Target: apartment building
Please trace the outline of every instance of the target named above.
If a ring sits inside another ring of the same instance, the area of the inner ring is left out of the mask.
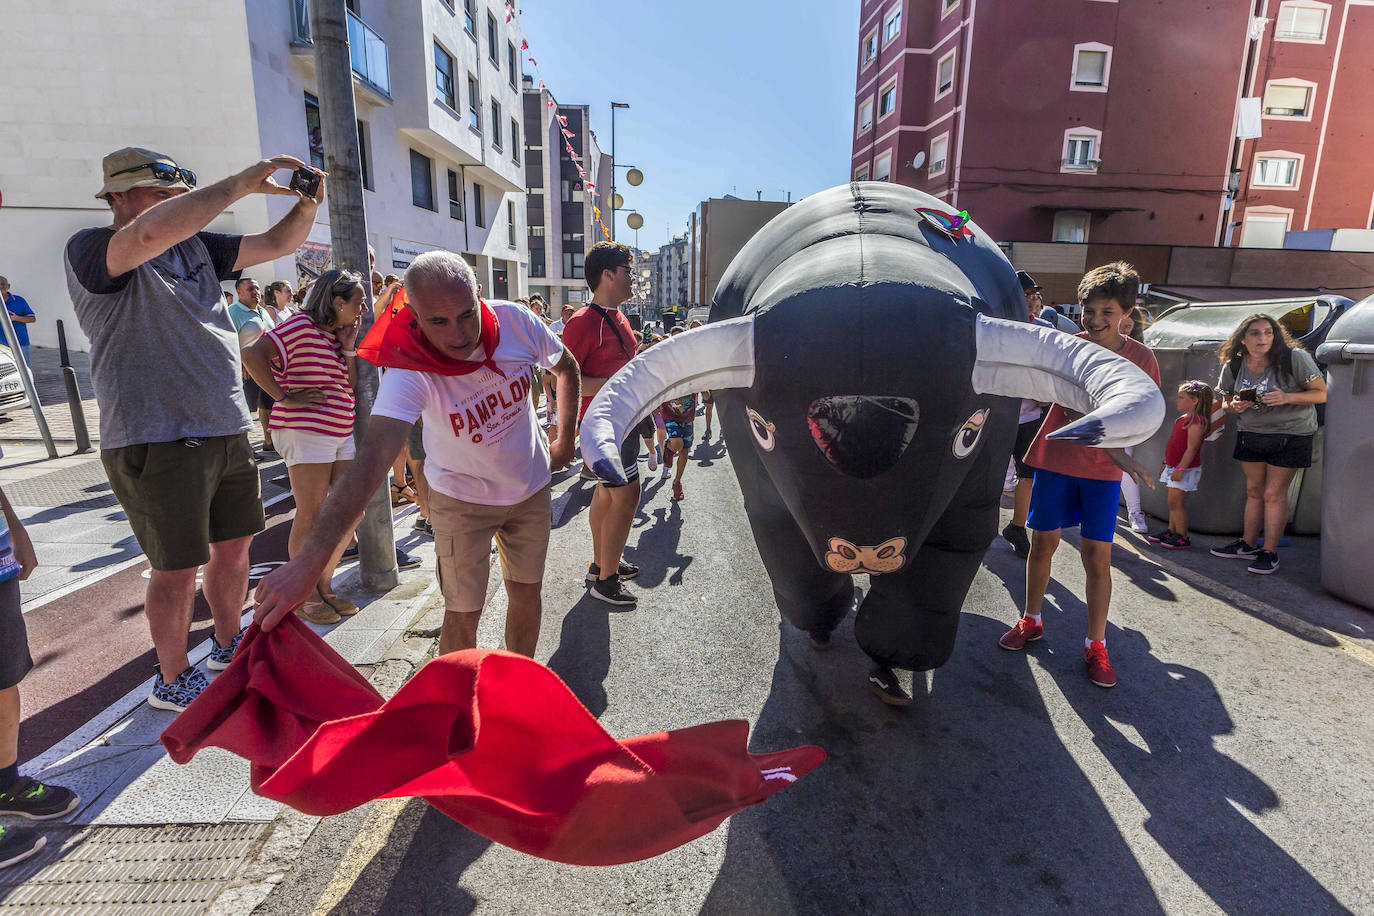
[[[1374,107],[1361,102],[1374,87],[1374,6],[1360,0],[1235,0],[1200,4],[1190,0],[1058,0],[1054,4],[958,0],[862,0],[859,27],[852,179],[895,180],[943,198],[1001,240],[1282,247],[1288,230],[1368,229],[1374,221],[1374,172],[1364,166],[1363,143],[1374,128]]]
[[[326,161],[306,0],[255,0],[210,4],[178,0],[157,7],[93,5],[72,17],[64,7],[0,0],[0,18],[15,25],[7,37],[7,92],[0,95],[0,120],[17,126],[0,166],[4,205],[0,210],[0,269],[40,312],[32,337],[39,346],[56,343],[54,319],[63,318],[73,348],[86,348],[68,299],[62,263],[62,243],[79,228],[110,223],[109,208],[92,196],[100,186],[100,160],[115,148],[131,145],[161,150],[197,173],[203,185],[227,176],[266,156],[284,153],[321,165]],[[472,264],[487,296],[516,297],[527,289],[519,19],[491,0],[348,0],[348,28],[364,179],[367,228],[379,271],[400,273],[420,252],[435,249],[458,251]],[[313,275],[330,260],[329,209],[322,206],[308,240],[297,254],[252,269],[261,283]],[[210,229],[242,233],[262,232],[292,206],[284,195],[242,199],[212,223]],[[169,21],[179,22],[174,39],[166,28]]]
[[[690,221],[686,249],[688,261],[688,295],[682,306],[709,305],[727,268],[748,240],[771,219],[786,209],[791,203],[781,201],[745,200],[727,195],[702,201],[693,213]]]
[[[654,290],[656,311],[661,314],[664,310],[689,305],[690,273],[688,259],[688,243],[686,238],[679,236],[660,248],[656,262],[657,277]]]
[[[590,106],[559,104],[549,89],[539,87],[527,76],[522,86],[525,118],[525,170],[530,289],[558,308],[565,303],[581,303],[589,297],[584,274],[584,254],[593,244],[604,239],[593,206],[609,217],[610,157],[603,154],[590,125]],[[568,149],[570,145],[579,158],[581,167],[596,188],[590,191]]]

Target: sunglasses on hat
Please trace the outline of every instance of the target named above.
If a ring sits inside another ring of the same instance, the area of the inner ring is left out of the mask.
[[[195,188],[197,180],[194,172],[176,166],[160,162],[142,163],[113,173],[108,177],[112,178],[146,169],[150,170],[154,178],[161,181],[182,181],[190,188]]]

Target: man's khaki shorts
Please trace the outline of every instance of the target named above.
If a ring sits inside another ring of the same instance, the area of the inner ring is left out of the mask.
[[[504,580],[529,584],[542,582],[552,523],[551,488],[546,486],[523,502],[510,506],[489,506],[458,500],[432,489],[430,493],[430,521],[434,528],[438,579],[447,612],[481,612],[485,602],[489,574],[490,544],[495,537]]]
[[[155,570],[168,571],[198,567],[210,561],[209,544],[254,535],[265,528],[258,471],[247,434],[140,444],[102,450],[101,458],[112,489],[127,517],[139,544]]]

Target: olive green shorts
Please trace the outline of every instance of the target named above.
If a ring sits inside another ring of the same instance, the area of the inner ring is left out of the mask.
[[[154,569],[166,571],[197,567],[209,562],[209,544],[249,536],[263,530],[265,521],[258,472],[247,433],[237,435],[139,444],[103,450],[100,455],[113,491],[128,518],[138,542]]]

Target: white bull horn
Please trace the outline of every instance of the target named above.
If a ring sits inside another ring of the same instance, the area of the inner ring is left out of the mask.
[[[977,360],[972,375],[972,386],[976,392],[1054,402],[1085,415],[1048,435],[1052,439],[1105,448],[1130,447],[1151,437],[1164,419],[1165,403],[1159,387],[1134,363],[1084,339],[1042,326],[978,315],[976,330]]]
[[[752,387],[755,374],[753,316],[709,324],[665,339],[634,358],[605,383],[590,403],[581,425],[581,442],[584,462],[600,479],[616,485],[626,482],[619,455],[620,445],[640,421],[667,400],[695,392],[713,389]]]

